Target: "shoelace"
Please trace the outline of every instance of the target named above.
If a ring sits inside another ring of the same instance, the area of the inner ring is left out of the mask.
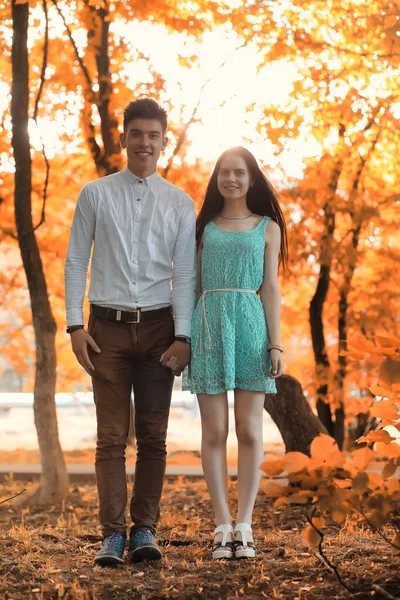
[[[154,542],[153,537],[153,535],[151,531],[147,529],[142,529],[138,531],[138,533],[143,541],[150,542]]]
[[[120,534],[116,533],[112,533],[107,539],[107,547],[112,550],[120,550],[121,546],[123,547],[125,544],[125,538]]]

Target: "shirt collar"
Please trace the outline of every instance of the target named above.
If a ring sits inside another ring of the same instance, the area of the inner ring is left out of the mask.
[[[122,170],[122,174],[126,181],[132,184],[134,184],[140,181],[144,182],[148,187],[152,187],[159,177],[157,171],[151,175],[146,177],[141,178],[137,177],[127,166]]]

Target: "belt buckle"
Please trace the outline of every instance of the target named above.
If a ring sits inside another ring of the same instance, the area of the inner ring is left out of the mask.
[[[134,320],[125,321],[125,323],[132,324],[136,324],[140,323],[141,317],[141,312],[140,310],[132,311],[132,312],[135,313],[136,313],[137,318]]]

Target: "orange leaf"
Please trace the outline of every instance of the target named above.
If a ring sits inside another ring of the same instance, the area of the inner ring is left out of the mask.
[[[346,356],[356,361],[363,360],[365,357],[365,353],[363,353],[359,352],[354,349],[350,349],[347,351],[342,350],[339,354],[339,356]]]
[[[278,475],[284,470],[283,459],[280,459],[276,460],[266,460],[260,467],[260,469],[264,471],[267,475],[274,476]]]
[[[333,481],[337,487],[345,489],[351,487],[352,483],[351,479],[340,479],[334,478]]]
[[[371,449],[365,447],[353,451],[351,455],[352,459],[352,463],[355,468],[359,471],[364,471],[367,467],[371,461],[373,457],[373,453]]]
[[[319,465],[325,465],[333,467],[340,466],[343,462],[343,456],[338,447],[334,439],[328,435],[324,434],[320,434],[311,442],[310,451],[312,459],[313,468],[318,468]]]
[[[351,352],[354,348],[355,351],[363,353],[368,352],[375,350],[375,346],[369,341],[365,339],[356,339],[352,341],[351,345],[348,345],[348,348]]]
[[[281,507],[279,506],[287,505],[288,503],[288,498],[284,497],[279,497],[274,503],[274,507],[277,508]]]
[[[394,460],[390,460],[385,466],[382,471],[382,477],[385,479],[392,477],[395,473],[397,469],[397,466]]]
[[[383,400],[376,403],[372,406],[371,411],[371,415],[378,418],[393,420],[396,420],[399,416],[397,413],[396,407],[394,405],[390,400]]]
[[[384,22],[383,27],[385,30],[396,26],[397,22],[397,18],[396,15],[389,15],[384,18]]]
[[[321,517],[314,517],[310,520],[312,520],[313,525],[319,529],[321,529],[325,526],[326,522],[325,518]]]
[[[364,358],[366,354],[365,349],[366,348],[358,348],[349,345],[348,348],[349,355],[356,357],[359,357],[360,359]]]
[[[388,495],[392,495],[400,491],[400,483],[399,479],[395,478],[391,478],[385,482],[385,487],[387,490]]]
[[[379,488],[384,484],[384,480],[381,474],[373,471],[368,473],[368,488],[372,490],[374,490]]]
[[[300,452],[288,452],[283,458],[283,462],[285,471],[289,474],[290,473],[295,473],[301,471],[307,467],[310,461],[309,457],[304,454]]]
[[[367,388],[374,396],[378,396],[383,397],[390,398],[393,396],[393,392],[390,390],[381,386],[377,385],[373,385]]]
[[[344,521],[349,511],[345,508],[342,506],[337,509],[335,509],[332,513],[332,517],[335,521],[340,522]]]
[[[288,486],[284,486],[277,483],[273,481],[268,481],[263,489],[266,495],[272,497],[278,497],[286,495],[288,490]]]
[[[395,441],[390,442],[392,443],[387,444],[379,442],[376,447],[376,452],[377,452],[381,455],[385,456],[389,458],[395,458],[400,456],[400,445]]]
[[[301,480],[300,482],[303,489],[309,489],[318,486],[320,483],[320,477],[318,477],[314,474],[315,475],[307,475],[307,474],[301,476]],[[310,470],[311,466],[312,460],[310,460],[309,467]]]
[[[376,340],[382,347],[387,348],[399,348],[400,346],[400,341],[398,338],[391,336],[376,335],[375,338]]]
[[[383,349],[382,350],[382,354],[383,352],[385,356],[390,357],[398,357],[398,348],[385,348]]]
[[[389,444],[394,438],[391,437],[387,431],[383,430],[378,430],[380,431],[371,431],[365,436],[361,436],[357,441],[358,443],[365,442],[383,442],[387,444]]]
[[[318,547],[322,538],[320,534],[309,524],[303,529],[302,534],[302,536],[306,544],[310,549],[314,549]]]
[[[300,493],[295,493],[291,495],[288,499],[289,504],[307,504],[309,499],[313,494],[312,492],[308,495],[310,496],[304,495],[299,492]]]

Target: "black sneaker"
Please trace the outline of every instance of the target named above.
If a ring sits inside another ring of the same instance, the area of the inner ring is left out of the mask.
[[[151,529],[146,527],[135,529],[131,535],[129,543],[128,556],[129,561],[135,563],[137,562],[161,560],[162,554],[154,541],[154,535]]]
[[[114,532],[104,538],[102,548],[97,553],[95,559],[95,564],[102,566],[110,566],[124,564],[123,555],[126,542],[126,536],[120,532]]]

